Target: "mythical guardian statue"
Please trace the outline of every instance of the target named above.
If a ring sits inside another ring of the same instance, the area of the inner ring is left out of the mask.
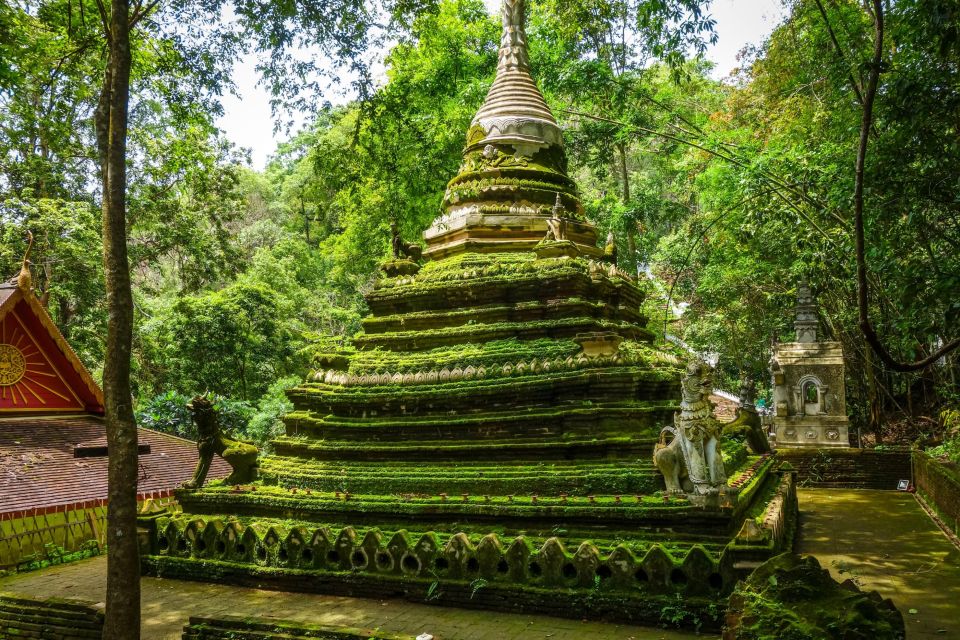
[[[613,231],[608,232],[608,233],[604,249],[603,260],[616,267],[618,258],[615,237]]]
[[[751,450],[757,454],[770,453],[771,449],[755,406],[755,383],[745,376],[741,382],[740,397],[740,404],[737,410],[735,419],[723,426],[723,434],[737,440],[745,441]]]
[[[564,216],[565,210],[559,193],[557,193],[555,203],[552,209],[551,218],[547,218],[547,233],[544,241],[554,241],[558,242],[567,240],[566,234],[567,222]]]
[[[407,242],[400,235],[398,225],[396,221],[391,221],[390,225],[391,233],[391,242],[394,259],[399,260],[404,258],[408,258],[416,262],[422,259],[422,249],[418,244]]]
[[[225,435],[219,422],[219,416],[210,399],[206,395],[194,397],[187,406],[191,412],[199,433],[198,445],[199,459],[193,478],[184,484],[185,488],[195,489],[203,486],[214,455],[220,455],[234,470],[225,480],[225,484],[239,484],[256,481],[258,469],[257,463],[258,449],[253,445],[232,439]]]
[[[672,427],[666,427],[661,431],[660,440],[654,452],[654,463],[664,476],[668,493],[687,493],[699,497],[719,494],[726,484],[726,475],[723,465],[720,446],[721,424],[712,417],[713,406],[707,397],[712,389],[712,369],[703,361],[693,360],[687,367],[686,374],[682,382],[682,394],[681,411]],[[667,442],[668,436],[672,436],[672,441]]]

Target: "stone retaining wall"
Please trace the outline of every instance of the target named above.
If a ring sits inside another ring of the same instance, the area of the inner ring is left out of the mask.
[[[85,601],[55,598],[45,599],[36,599],[10,594],[0,593],[0,638],[39,638],[61,640],[92,640],[101,638],[103,625],[103,607]]]
[[[956,534],[960,534],[960,479],[956,472],[952,472],[939,462],[922,451],[913,451],[914,483],[921,496],[936,512],[944,524]]]
[[[787,461],[796,468],[799,484],[804,487],[835,488],[877,489],[897,490],[898,480],[911,478],[910,451],[890,451],[866,449],[781,449],[776,450],[778,458]]]
[[[106,523],[106,505],[91,502],[59,506],[46,509],[36,509],[0,515],[0,570],[13,569],[32,562],[56,561],[55,555],[79,550],[88,545],[94,545],[99,548],[104,544],[103,533]]]
[[[104,498],[81,502],[0,513],[0,571],[36,568],[38,563],[56,563],[63,560],[65,554],[86,550],[95,554],[105,549],[105,532],[107,512],[107,502]],[[141,493],[138,497],[141,507],[147,500],[159,506],[175,505],[175,501],[171,496],[171,490]]]

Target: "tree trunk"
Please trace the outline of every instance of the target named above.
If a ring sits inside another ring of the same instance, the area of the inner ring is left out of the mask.
[[[311,240],[310,237],[310,220],[309,216],[306,211],[303,199],[301,196],[300,201],[301,216],[302,215],[304,222],[305,241],[307,245],[310,245]]]
[[[629,173],[627,163],[626,145],[622,143],[617,144],[618,158],[618,167],[621,179],[621,200],[624,207],[628,207],[631,199]],[[631,220],[627,227],[627,238],[628,258],[627,265],[631,273],[637,274],[637,254],[635,224]]]
[[[130,365],[132,342],[133,309],[126,235],[126,144],[131,57],[129,31],[129,0],[112,0],[108,35],[109,49],[102,91],[96,115],[97,137],[101,163],[104,260],[108,315],[107,339],[103,376],[106,429],[109,455],[107,540],[108,560],[105,623],[102,637],[107,640],[135,640],[139,638],[140,618],[140,578],[137,527],[138,438],[131,400]]]
[[[882,442],[882,430],[880,400],[877,388],[873,358],[873,353],[869,344],[865,344],[864,354],[865,362],[865,371],[867,394],[867,429],[875,435],[875,443],[878,444]]]

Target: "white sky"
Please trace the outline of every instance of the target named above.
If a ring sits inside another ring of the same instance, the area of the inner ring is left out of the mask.
[[[271,112],[268,92],[258,82],[254,56],[249,56],[239,60],[234,67],[233,78],[238,88],[239,96],[228,95],[223,98],[224,116],[217,122],[229,140],[241,147],[250,148],[253,168],[262,169],[280,141],[289,137],[282,132],[275,134],[273,130],[274,117]],[[715,19],[718,43],[707,50],[706,58],[716,63],[715,77],[722,78],[737,66],[736,55],[746,44],[760,44],[786,14],[781,0],[713,0],[710,12]],[[499,0],[483,0],[492,13],[499,7]],[[344,101],[341,95],[323,96],[335,103]],[[293,121],[301,125],[306,117],[294,115]]]

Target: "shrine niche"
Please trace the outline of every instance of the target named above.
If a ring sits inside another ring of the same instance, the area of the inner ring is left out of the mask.
[[[848,421],[845,404],[844,369],[843,351],[839,342],[819,339],[818,334],[817,306],[809,286],[805,282],[799,285],[795,319],[796,341],[775,345],[771,363],[775,416],[776,443],[780,447],[849,447]]]

